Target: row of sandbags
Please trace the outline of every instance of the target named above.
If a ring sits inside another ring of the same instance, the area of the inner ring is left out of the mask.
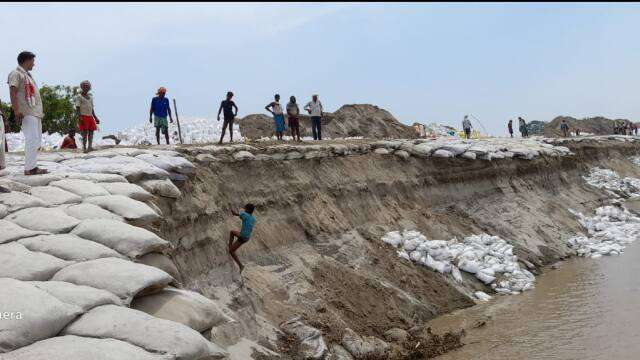
[[[578,256],[596,258],[606,255],[618,255],[622,253],[626,245],[636,240],[640,235],[640,217],[636,216],[619,205],[607,205],[596,209],[594,216],[586,216],[581,213],[571,210],[572,213],[577,216],[579,222],[584,226],[587,231],[587,235],[581,235],[573,237],[567,240],[568,246],[575,251]]]
[[[622,177],[615,171],[598,167],[590,168],[590,173],[582,177],[589,185],[597,188],[606,190],[611,195],[615,197],[636,197],[640,196],[640,179],[629,177]]]
[[[535,276],[527,270],[520,267],[517,256],[513,255],[513,247],[501,238],[484,234],[467,236],[462,242],[455,239],[447,241],[443,240],[429,240],[420,232],[413,230],[388,232],[381,240],[397,248],[399,257],[417,263],[444,274],[450,274],[458,283],[463,281],[460,270],[472,274],[486,285],[490,285],[496,292],[504,294],[515,294],[534,288]]]

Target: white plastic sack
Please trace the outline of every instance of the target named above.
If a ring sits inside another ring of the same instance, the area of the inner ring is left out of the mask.
[[[246,160],[254,160],[255,158],[255,156],[251,153],[247,151],[238,151],[233,155],[234,159],[239,161]]]
[[[68,282],[58,281],[32,281],[31,284],[53,296],[64,303],[76,306],[80,308],[84,313],[95,307],[109,304],[118,305],[122,305],[121,300],[115,295],[105,290],[95,288],[87,286],[76,285]]]
[[[0,220],[0,244],[6,243],[24,238],[42,234],[46,234],[46,232],[40,231],[35,231],[26,229],[9,221],[4,220]]]
[[[57,187],[51,186],[39,186],[31,188],[31,195],[35,196],[39,198],[45,202],[48,206],[55,205],[77,203],[81,202],[81,198],[73,193],[69,192]]]
[[[163,180],[148,180],[140,182],[140,186],[147,190],[148,192],[164,197],[174,198],[178,198],[182,195],[180,191],[170,180],[167,179]]]
[[[64,210],[68,215],[75,218],[79,220],[96,219],[103,219],[123,221],[122,217],[102,208],[97,205],[92,204],[88,203],[82,203],[65,207]]]
[[[99,243],[84,239],[72,234],[57,234],[55,235],[42,235],[19,240],[18,243],[35,252],[39,252],[48,254],[64,260],[73,261],[83,261],[109,257],[124,257],[114,250]]]
[[[63,269],[54,275],[52,280],[57,281],[66,281],[78,285],[90,286],[96,288],[106,290],[116,295],[123,300],[124,304],[129,304],[134,296],[148,293],[152,293],[161,289],[173,281],[172,277],[163,271],[152,267],[116,258],[103,258],[75,264]]]
[[[22,245],[15,242],[0,245],[0,278],[10,278],[27,281],[32,280],[45,281],[50,279],[56,272],[72,263],[44,253],[30,251]]]
[[[154,294],[136,298],[132,302],[130,307],[144,312],[155,317],[181,323],[199,332],[202,332],[217,326],[234,321],[233,319],[223,313],[213,301],[195,292],[173,288],[166,288]]]
[[[141,256],[151,252],[160,252],[164,250],[169,246],[168,242],[162,239],[155,234],[145,229],[114,220],[98,219],[83,220],[71,233],[86,239],[97,242],[117,251],[132,258]]]
[[[300,356],[305,359],[323,359],[328,351],[327,347],[321,333],[318,329],[314,328],[303,323],[301,317],[297,316],[281,324],[280,326],[284,332],[295,337],[300,343],[298,351]]]
[[[46,203],[42,200],[34,196],[25,193],[13,191],[9,193],[0,193],[0,204],[5,205],[9,213],[14,212],[22,209],[34,207],[41,207],[46,206]]]
[[[198,332],[184,325],[171,321],[156,318],[143,312],[128,308],[111,305],[106,305],[95,308],[64,329],[62,334],[102,338],[112,338],[124,341],[152,352],[175,355],[177,359],[208,359],[207,355],[212,359],[222,359],[227,355],[225,351],[207,340]]]
[[[144,202],[152,199],[153,195],[139,185],[128,183],[105,183],[101,186],[107,190],[109,194],[114,195],[121,195],[140,201]]]
[[[68,173],[64,176],[69,179],[75,179],[86,180],[91,182],[100,183],[123,182],[128,182],[124,176],[117,174],[92,173]]]
[[[59,233],[68,232],[76,226],[80,221],[69,216],[60,208],[54,208],[34,207],[20,210],[12,214],[8,215],[5,219],[13,222],[24,228],[36,231],[44,231],[52,233]]]
[[[382,359],[387,358],[388,352],[390,347],[389,344],[382,340],[374,337],[362,337],[349,328],[346,328],[340,343],[346,349],[357,359],[366,359],[370,358],[377,359]]]
[[[195,169],[194,165],[187,160],[179,156],[168,156],[156,154],[142,154],[135,157],[139,159],[143,160],[157,167],[169,172],[175,172],[184,174],[188,174],[193,173]]]
[[[180,280],[181,276],[174,262],[166,255],[158,253],[149,253],[133,260],[137,262],[145,265],[152,266],[164,271],[170,275],[176,280]]]
[[[129,221],[145,223],[153,221],[159,218],[158,214],[149,207],[149,206],[142,202],[134,200],[122,195],[109,195],[107,196],[103,196],[93,197],[85,199],[85,202],[97,205],[118,215]]]
[[[49,185],[53,186],[58,187],[69,192],[71,192],[83,198],[91,197],[96,196],[100,196],[109,195],[109,192],[99,185],[93,182],[88,180],[78,179],[65,179],[58,181],[53,182]]]
[[[176,358],[170,355],[154,354],[150,353],[139,347],[127,343],[123,341],[112,339],[101,339],[68,335],[66,336],[58,336],[43,340],[3,355],[1,360],[172,360]]]
[[[7,278],[0,278],[0,308],[4,314],[9,316],[0,321],[0,353],[4,353],[56,335],[82,311],[77,307],[66,304],[29,283]],[[5,359],[3,354],[0,358]],[[25,358],[16,358],[22,360]]]
[[[438,149],[431,155],[434,157],[450,158],[455,156],[456,155],[447,150],[442,149]]]

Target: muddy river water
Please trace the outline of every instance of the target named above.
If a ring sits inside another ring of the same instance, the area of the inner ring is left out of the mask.
[[[537,277],[535,289],[516,296],[495,296],[489,303],[436,319],[433,323],[434,329],[453,328],[461,326],[470,327],[464,339],[465,347],[437,358],[438,360],[465,359],[576,359],[587,360],[604,359],[613,360],[640,359],[640,242],[628,246],[622,255],[603,257],[599,259],[574,259],[559,263],[556,270],[549,269]]]

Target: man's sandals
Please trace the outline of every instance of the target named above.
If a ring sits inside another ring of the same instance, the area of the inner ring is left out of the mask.
[[[34,168],[28,171],[26,171],[25,170],[24,175],[30,176],[28,175],[40,175],[49,173],[48,170],[44,169],[41,169],[37,167]]]

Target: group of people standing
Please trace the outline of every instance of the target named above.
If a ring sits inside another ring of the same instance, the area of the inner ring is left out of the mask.
[[[619,122],[615,121],[617,122],[614,122],[613,130],[613,134],[624,135],[638,135],[638,127],[637,125],[633,123]]]
[[[522,117],[518,117],[519,127],[519,131],[521,135],[521,137],[525,138],[529,137],[529,134],[526,122]],[[509,135],[513,138],[514,131],[513,128],[513,121],[514,120],[510,119],[507,124]]]

